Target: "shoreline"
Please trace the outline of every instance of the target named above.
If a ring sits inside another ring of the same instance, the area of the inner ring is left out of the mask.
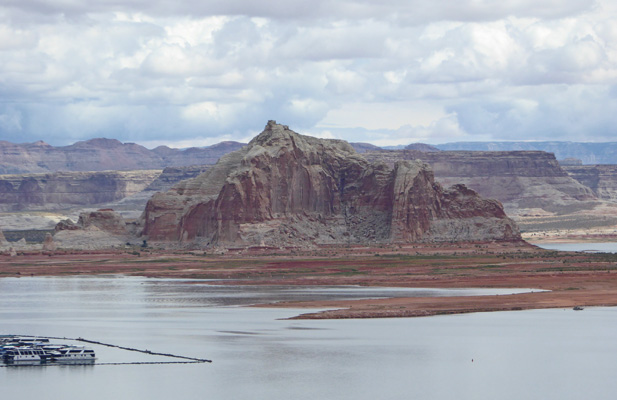
[[[601,306],[617,306],[617,255],[605,253],[581,253],[544,250],[526,243],[470,243],[447,245],[411,245],[387,248],[379,247],[327,247],[301,253],[294,251],[272,254],[272,250],[256,249],[218,255],[154,250],[139,252],[118,251],[33,253],[14,256],[0,255],[0,277],[94,275],[112,274],[181,279],[210,279],[214,284],[317,286],[341,285],[347,286],[428,288],[530,288],[549,291],[503,295],[444,297],[422,297],[352,300],[293,302],[259,305],[268,308],[319,308],[327,311],[298,315],[296,319],[413,317],[480,312]]]
[[[288,319],[337,319],[402,318],[473,313],[480,312],[519,311],[537,309],[566,309],[594,307],[612,307],[617,306],[617,299],[597,302],[598,292],[577,293],[575,296],[560,294],[549,296],[535,296],[537,293],[489,296],[433,297],[394,298],[370,300],[340,301],[321,301],[297,303],[280,303],[272,305],[257,306],[267,308],[323,308],[328,310],[312,313],[305,313]]]

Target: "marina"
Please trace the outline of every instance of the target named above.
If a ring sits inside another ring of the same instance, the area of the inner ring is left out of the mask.
[[[5,365],[39,364],[56,363],[93,363],[96,359],[96,354],[92,348],[84,346],[78,346],[67,344],[52,344],[48,338],[16,336],[12,335],[5,335],[0,338],[0,353],[2,361]]]
[[[68,340],[82,342],[155,356],[160,356],[180,359],[184,361],[126,362],[111,362],[97,363],[97,365],[121,365],[180,364],[213,362],[209,360],[167,353],[163,353],[127,347],[80,338],[36,337],[9,335],[0,335],[0,367],[27,365],[29,366],[36,365],[46,366],[59,365],[93,365],[97,359],[95,352],[91,347],[65,344],[52,344],[49,339],[60,340]]]

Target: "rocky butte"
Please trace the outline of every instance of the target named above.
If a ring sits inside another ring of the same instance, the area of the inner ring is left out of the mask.
[[[324,140],[297,134],[285,126],[270,120],[264,130],[243,148],[222,157],[216,165],[197,177],[181,182],[168,191],[156,194],[149,200],[141,218],[142,234],[150,241],[178,241],[206,247],[265,246],[310,246],[322,244],[387,244],[417,242],[521,240],[517,225],[507,217],[498,201],[485,199],[461,184],[444,189],[434,181],[433,173],[426,164],[415,160],[398,161],[391,167],[382,162],[371,163],[355,151],[346,141]]]

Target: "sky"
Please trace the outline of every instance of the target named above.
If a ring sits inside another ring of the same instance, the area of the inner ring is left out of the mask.
[[[99,136],[138,143],[150,148],[160,145],[175,147],[206,146],[225,140],[249,141],[272,119],[299,133],[384,146],[420,142],[432,144],[461,141],[550,140],[603,142],[617,140],[617,7],[615,0],[275,0],[0,0],[0,140],[21,143],[41,140],[54,145],[65,145]]]

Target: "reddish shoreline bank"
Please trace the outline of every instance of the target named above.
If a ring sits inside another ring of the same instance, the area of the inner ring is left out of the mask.
[[[15,257],[0,255],[0,277],[118,274],[185,279],[208,279],[221,280],[216,284],[273,285],[351,285],[395,287],[460,288],[537,288],[551,291],[495,296],[409,298],[348,301],[332,301],[280,303],[266,307],[323,308],[334,310],[302,315],[296,318],[353,318],[410,317],[473,312],[599,306],[617,306],[617,255],[546,251],[524,243],[473,243],[457,245],[412,245],[394,248],[366,247],[332,247],[302,252],[290,248],[273,255],[273,249],[243,249],[218,255],[152,250],[143,251],[65,252],[21,254]]]

